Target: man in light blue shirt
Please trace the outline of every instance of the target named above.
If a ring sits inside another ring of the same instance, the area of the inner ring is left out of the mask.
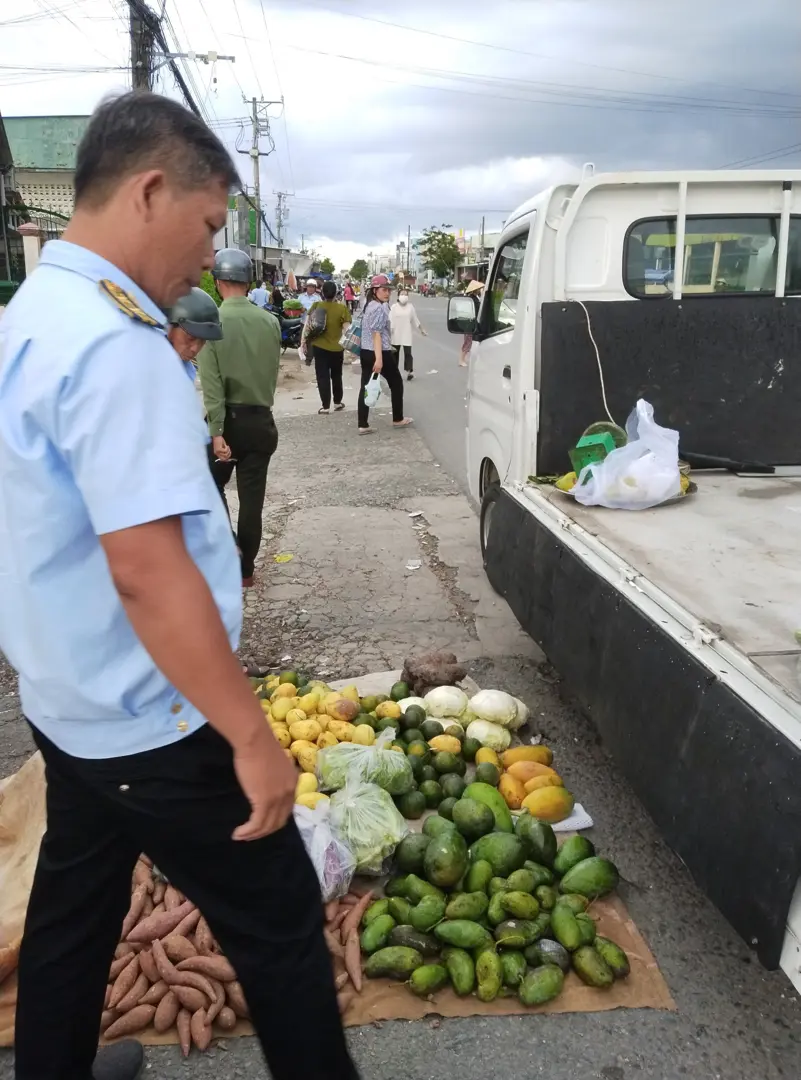
[[[266,308],[271,298],[264,281],[259,286],[251,290],[248,297],[252,303],[261,308]]]
[[[302,318],[305,325],[310,307],[320,299],[316,278],[307,278],[305,290],[299,294],[298,300],[304,311]]]
[[[17,1080],[132,1080],[142,1066],[141,1048],[123,1044],[93,1066],[109,968],[130,899],[132,869],[142,851],[200,908],[237,972],[275,1080],[321,1075],[352,1080],[356,1075],[345,1048],[322,925],[319,885],[291,816],[296,772],[273,737],[235,655],[241,620],[239,565],[224,508],[207,466],[205,429],[188,369],[167,341],[164,312],[213,264],[212,236],[224,224],[229,188],[238,181],[229,154],[203,123],[172,100],[137,92],[106,102],[95,112],[77,153],[75,213],[62,241],[51,242],[0,320],[0,646],[19,673],[22,705],[46,765],[48,822],[29,903],[20,957],[15,1042]],[[324,1019],[315,1040],[291,1039],[301,1007]]]

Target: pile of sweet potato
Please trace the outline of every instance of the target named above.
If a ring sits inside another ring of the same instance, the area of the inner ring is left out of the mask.
[[[326,924],[324,933],[333,962],[340,1014],[344,1014],[356,994],[362,992],[362,973],[359,929],[362,918],[374,897],[373,890],[362,894],[353,890],[340,900],[333,900],[325,905]]]
[[[201,912],[174,887],[155,874],[151,860],[142,854],[134,869],[131,904],[110,970],[100,1031],[106,1040],[135,1035],[151,1025],[161,1034],[176,1026],[182,1053],[188,1055],[193,1043],[202,1051],[210,1045],[215,1024],[221,1033],[232,1031],[239,1018],[248,1019],[248,1011],[241,985],[231,964],[221,953]]]

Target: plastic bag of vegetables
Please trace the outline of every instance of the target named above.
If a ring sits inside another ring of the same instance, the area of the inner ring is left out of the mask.
[[[395,728],[389,728],[380,734],[372,746],[365,746],[346,742],[319,750],[316,760],[316,771],[321,788],[325,790],[338,790],[344,787],[347,779],[352,776],[362,782],[375,784],[396,797],[413,789],[414,781],[411,765],[405,754],[387,748],[395,737]]]
[[[357,873],[378,876],[385,872],[389,861],[397,845],[410,831],[405,820],[386,791],[374,784],[364,783],[351,773],[342,791],[335,792],[330,801],[330,824],[337,838],[348,847],[354,858]]]
[[[356,868],[355,860],[348,846],[335,835],[330,824],[330,804],[323,800],[314,810],[295,804],[293,816],[318,877],[324,902],[343,896],[347,893]]]

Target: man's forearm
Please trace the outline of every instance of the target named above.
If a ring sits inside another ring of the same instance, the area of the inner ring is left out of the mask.
[[[138,637],[163,674],[231,745],[237,748],[247,747],[264,726],[264,716],[231,649],[218,609],[206,582],[183,545],[180,520],[172,519],[126,530],[127,534],[141,533],[141,542],[153,541],[150,556],[139,565],[125,553],[121,556],[116,541],[123,534],[112,534],[102,539],[117,588],[129,619]],[[172,529],[172,536],[164,536],[167,529]]]

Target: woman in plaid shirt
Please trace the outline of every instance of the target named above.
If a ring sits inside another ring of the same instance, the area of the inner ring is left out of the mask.
[[[362,319],[361,342],[361,382],[358,403],[358,429],[360,435],[372,433],[374,429],[369,426],[369,411],[364,399],[364,391],[374,372],[382,374],[390,387],[393,419],[393,426],[398,428],[408,426],[413,422],[411,418],[404,416],[403,406],[404,384],[391,342],[389,298],[390,294],[390,281],[385,275],[376,275],[371,280]]]

